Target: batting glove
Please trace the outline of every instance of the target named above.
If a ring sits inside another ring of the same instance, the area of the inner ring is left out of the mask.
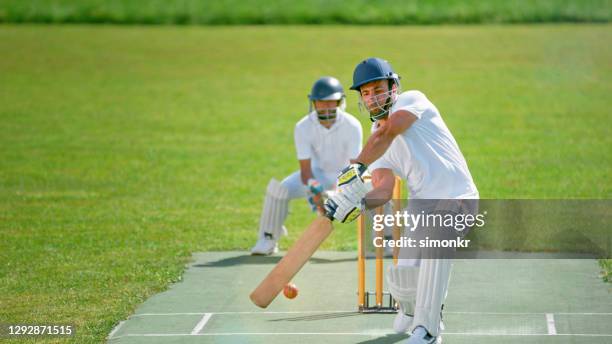
[[[326,200],[324,205],[327,216],[335,219],[343,223],[349,223],[356,219],[364,208],[363,198],[358,199],[356,198],[351,198],[346,194],[339,192]]]

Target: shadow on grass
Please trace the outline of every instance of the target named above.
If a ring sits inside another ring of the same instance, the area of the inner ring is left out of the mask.
[[[231,257],[223,259],[217,261],[209,262],[202,264],[195,264],[191,266],[195,267],[225,267],[238,265],[261,264],[277,264],[282,258],[282,256],[254,256],[245,254],[241,256]],[[309,259],[309,263],[321,264],[332,263],[336,263],[356,261],[356,258],[330,259],[318,258],[314,257]]]

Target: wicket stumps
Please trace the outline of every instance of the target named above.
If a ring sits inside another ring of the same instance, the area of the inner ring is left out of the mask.
[[[375,292],[365,291],[365,248],[365,240],[366,215],[362,214],[358,219],[357,224],[358,248],[358,311],[364,313],[393,313],[397,311],[397,305],[390,293],[383,291],[383,271],[384,247],[375,247]],[[400,178],[396,176],[395,183],[393,191],[392,204],[393,213],[400,210],[401,204],[401,187],[402,183]],[[394,225],[393,232],[393,239],[398,240],[400,236],[400,228]],[[393,263],[397,265],[397,259],[399,252],[399,247],[393,247]],[[385,211],[382,206],[375,209],[376,214],[381,214]],[[384,237],[384,230],[376,231],[376,236]],[[373,295],[375,298],[375,304],[370,303]]]

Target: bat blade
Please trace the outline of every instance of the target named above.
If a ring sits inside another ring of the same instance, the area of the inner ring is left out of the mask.
[[[287,283],[289,283],[329,235],[333,229],[331,220],[323,216],[319,216],[314,220],[295,243],[273,269],[250,295],[251,301],[256,305],[262,308],[266,308],[277,296]]]

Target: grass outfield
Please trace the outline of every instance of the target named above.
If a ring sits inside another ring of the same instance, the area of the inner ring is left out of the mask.
[[[193,251],[248,249],[254,242],[265,185],[270,177],[281,178],[298,168],[293,147],[292,126],[307,110],[306,95],[315,78],[332,73],[348,86],[354,65],[365,56],[376,55],[387,57],[402,76],[404,89],[422,89],[439,108],[462,149],[483,198],[612,198],[610,114],[612,87],[612,25],[401,27],[211,27],[19,26],[0,25],[0,223],[0,320],[8,322],[71,322],[77,324],[77,343],[100,343],[117,321],[125,317],[146,298],[180,277],[183,265]],[[303,201],[294,202],[288,225],[291,234],[280,245],[286,249],[312,217]],[[339,226],[322,248],[345,250],[355,249],[354,226]],[[358,116],[355,93],[348,94],[348,110]]]
[[[467,23],[531,23],[554,22],[609,22],[612,17],[612,0],[539,0],[535,1],[521,0],[472,0],[468,1],[448,0],[407,0],[403,1],[387,0],[372,1],[362,0],[293,0],[246,0],[242,1],[230,0],[86,0],[39,0],[35,1],[13,0],[0,0],[0,22],[84,23],[161,24],[194,24],[221,25],[231,24],[378,24],[387,25],[410,24]]]

